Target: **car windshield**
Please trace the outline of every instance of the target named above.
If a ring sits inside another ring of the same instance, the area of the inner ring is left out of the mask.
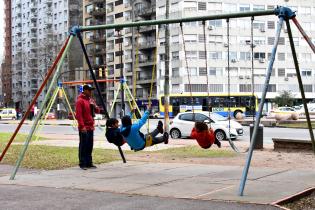
[[[211,118],[216,121],[223,121],[227,120],[227,118],[220,115],[216,113],[211,113]]]

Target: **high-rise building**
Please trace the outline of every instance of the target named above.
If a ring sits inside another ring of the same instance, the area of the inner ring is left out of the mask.
[[[45,76],[47,70],[51,65],[69,33],[70,28],[75,25],[79,25],[82,21],[82,11],[81,9],[82,1],[78,0],[12,0],[11,10],[12,32],[11,41],[12,45],[12,97],[15,104],[16,108],[26,109],[29,104],[36,93]],[[61,81],[75,80],[73,72],[74,68],[82,67],[81,54],[77,49],[78,42],[75,42],[70,49],[69,53],[62,68],[63,73],[60,77]],[[40,105],[45,95],[46,88],[39,98],[36,104]]]
[[[12,92],[12,75],[11,66],[12,60],[11,55],[12,57],[11,40],[11,0],[6,0],[8,1],[4,1],[4,6],[5,21],[4,19],[5,24],[5,28],[4,33],[5,31],[4,38],[4,58],[1,67],[2,92],[3,98],[3,105],[7,107],[13,105],[11,96]]]
[[[227,20],[214,20],[206,21],[206,39],[204,39],[202,22],[183,23],[184,39],[188,61],[188,70],[191,74],[192,92],[207,92],[206,76],[210,82],[209,87],[211,92],[228,92],[228,70],[227,65],[228,43],[230,47],[230,60],[231,92],[252,92],[252,77],[254,77],[254,91],[260,98],[263,89],[268,62],[275,39],[275,30],[277,26],[278,16],[254,17],[253,28],[253,43],[251,41],[251,18],[240,18],[230,19],[230,31],[229,44],[227,37]],[[294,0],[278,2],[269,0],[265,1],[232,1],[180,0],[170,2],[170,18],[176,18],[235,12],[241,12],[273,9],[278,4],[287,4],[293,10],[297,11],[297,18],[310,37],[314,37],[315,25],[312,21],[315,17],[314,0],[302,1]],[[267,102],[271,102],[282,90],[291,91],[296,99],[301,99],[299,88],[286,28],[284,24],[279,41],[277,53],[267,94]],[[171,93],[184,93],[190,91],[185,63],[182,36],[179,24],[170,24],[170,63]],[[303,82],[306,97],[310,100],[315,98],[315,55],[295,26],[291,24]],[[159,41],[160,45],[159,49],[158,76],[158,94],[163,94],[164,74],[164,48],[165,38],[163,29],[160,33]],[[157,19],[165,19],[165,0],[157,1]],[[251,71],[251,48],[253,44],[254,71]],[[205,54],[208,59],[208,69],[206,69]],[[204,42],[206,42],[207,54],[204,49]]]
[[[137,80],[136,99],[140,108],[144,109],[147,103],[150,89],[153,61],[153,57],[156,46],[155,38],[156,34],[156,26],[137,28],[127,28],[120,30],[114,29],[85,32],[85,43],[94,69],[98,78],[105,78],[106,75],[108,79],[120,78],[121,68],[128,85],[132,91],[134,78]],[[96,0],[84,0],[84,25],[95,25],[119,23],[134,21],[155,19],[155,1],[139,0],[135,1],[111,0],[106,1]],[[107,97],[108,105],[111,106],[113,102],[115,92],[118,88],[118,83],[107,83],[106,88],[102,88],[103,97]],[[120,94],[114,110],[115,114],[120,113],[121,107],[120,103],[121,99]],[[153,98],[156,99],[156,80],[154,80]],[[106,69],[106,74],[100,74],[98,71]],[[156,108],[157,110],[157,100],[153,100]],[[88,78],[89,74],[84,76]],[[139,46],[138,50],[135,46]],[[84,69],[87,69],[86,64]],[[122,46],[122,52],[120,48]],[[127,96],[125,99],[128,100]]]

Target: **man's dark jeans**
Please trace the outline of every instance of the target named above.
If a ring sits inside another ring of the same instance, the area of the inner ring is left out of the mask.
[[[81,132],[79,130],[79,136],[80,140],[79,147],[79,166],[82,167],[88,167],[92,165],[93,165],[92,157],[93,145],[93,131]]]

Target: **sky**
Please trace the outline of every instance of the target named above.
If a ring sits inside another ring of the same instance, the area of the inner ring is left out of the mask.
[[[1,62],[3,57],[3,53],[4,49],[3,50],[4,34],[4,1],[6,0],[0,0],[0,64]]]

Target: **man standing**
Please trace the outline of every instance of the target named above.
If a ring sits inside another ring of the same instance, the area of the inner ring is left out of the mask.
[[[76,118],[78,122],[79,136],[80,141],[79,144],[79,165],[81,169],[86,170],[89,168],[97,168],[93,164],[92,157],[93,143],[94,121],[95,112],[99,114],[99,109],[94,100],[91,98],[92,92],[95,88],[88,84],[83,86],[83,91],[78,97],[76,104]]]

